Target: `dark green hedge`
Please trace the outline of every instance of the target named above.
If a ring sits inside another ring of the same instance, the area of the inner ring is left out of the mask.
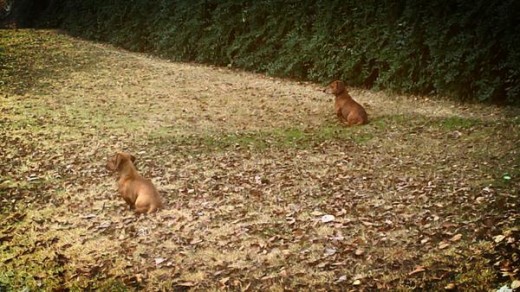
[[[459,0],[429,1],[403,0],[399,1],[353,0],[321,1],[315,0],[293,1],[269,0],[179,0],[175,1],[123,0],[48,0],[46,9],[39,17],[39,23],[58,25],[75,35],[113,43],[132,50],[151,52],[174,60],[192,61],[237,67],[273,75],[324,82],[337,78],[346,80],[350,85],[410,93],[447,95],[460,100],[473,100],[520,104],[520,0],[486,0],[464,1]]]

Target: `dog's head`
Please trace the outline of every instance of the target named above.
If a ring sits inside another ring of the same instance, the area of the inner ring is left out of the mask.
[[[344,83],[342,81],[336,80],[329,84],[324,90],[325,93],[334,94],[334,95],[338,95],[342,93],[346,90]]]
[[[117,171],[121,170],[123,166],[129,162],[134,163],[136,159],[135,156],[132,155],[128,153],[122,152],[117,152],[116,154],[106,160],[108,160],[106,167],[109,170],[113,171]]]

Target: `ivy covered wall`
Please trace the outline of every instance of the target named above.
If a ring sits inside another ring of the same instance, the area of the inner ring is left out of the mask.
[[[235,67],[258,72],[265,72],[271,75],[324,82],[337,78],[346,80],[349,85],[380,89],[387,89],[398,92],[449,96],[459,100],[491,101],[501,103],[520,103],[520,0],[437,0],[431,1],[397,0],[376,1],[334,0],[329,1],[309,0],[298,1],[264,0],[52,0],[43,1],[19,0],[18,8],[33,4],[32,15],[18,11],[19,17],[26,16],[31,25],[61,27],[74,35],[115,44],[131,50],[149,52],[178,61],[191,61]],[[34,2],[40,2],[38,10],[34,8]]]

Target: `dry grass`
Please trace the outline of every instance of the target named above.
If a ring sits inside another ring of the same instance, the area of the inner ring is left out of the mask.
[[[372,122],[364,127],[344,128],[336,123],[332,110],[332,97],[323,94],[319,85],[284,80],[208,66],[174,63],[76,39],[52,31],[0,31],[9,66],[3,68],[0,140],[0,153],[10,164],[0,167],[1,218],[6,224],[0,237],[0,284],[17,290],[65,287],[75,289],[218,290],[222,289],[261,290],[441,289],[452,282],[462,289],[493,289],[506,280],[498,276],[489,260],[490,255],[506,260],[509,253],[496,254],[493,236],[511,231],[519,224],[517,211],[520,126],[517,109],[478,105],[461,105],[445,100],[439,101],[352,89],[350,93],[366,107]],[[155,215],[135,217],[116,196],[114,178],[104,170],[106,156],[121,148],[136,154],[140,171],[155,182],[168,206]],[[335,215],[335,222],[321,223],[324,214]],[[425,266],[425,272],[410,274],[417,266]],[[502,175],[507,172],[513,176],[513,181],[503,181]],[[458,233],[463,238],[450,241]]]

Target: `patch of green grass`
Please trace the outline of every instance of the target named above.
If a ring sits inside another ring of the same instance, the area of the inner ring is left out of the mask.
[[[433,124],[436,124],[441,128],[449,130],[466,129],[473,127],[482,123],[480,122],[482,121],[475,119],[458,117],[456,116],[452,116],[454,117],[450,117],[442,119],[435,123]]]
[[[105,281],[101,282],[97,285],[96,290],[102,291],[119,292],[129,291],[128,287],[122,282],[120,280],[116,279],[108,279]]]
[[[432,281],[427,284],[429,289],[436,290],[442,289],[450,283],[456,284],[459,290],[465,291],[468,289],[476,289],[476,291],[485,291],[491,287],[495,279],[495,272],[489,264],[488,260],[482,257],[476,257],[469,261],[465,261],[466,254],[470,254],[476,251],[483,253],[489,252],[493,248],[490,242],[481,241],[476,243],[467,244],[464,242],[460,243],[459,246],[450,248],[445,251],[427,254],[423,259],[422,263],[428,268],[429,272],[432,276],[439,275],[444,275],[444,277],[438,281]],[[463,263],[459,265],[453,264],[454,259]]]
[[[148,139],[153,140],[161,139],[165,137],[171,137],[175,135],[175,131],[174,131],[173,127],[159,127],[154,129],[148,133]]]
[[[36,250],[31,251],[31,245],[26,246],[19,246],[6,250],[0,250],[0,257],[3,261],[15,255],[16,261],[12,264],[5,264],[5,269],[0,269],[0,282],[14,290],[22,290],[26,287],[30,291],[36,291],[41,287],[58,288],[63,280],[63,276],[64,268],[57,254],[50,252],[44,248],[40,249],[36,246]]]
[[[388,115],[375,118],[369,125],[379,128],[399,127],[414,126],[426,126],[447,130],[467,129],[484,123],[480,120],[471,118],[464,118],[456,116],[441,118],[433,118],[421,115],[413,114],[398,114],[396,115]]]
[[[285,146],[293,146],[298,144],[305,140],[308,140],[311,133],[305,133],[302,129],[294,128],[290,128],[288,129],[276,129],[271,133],[264,133],[267,137],[272,136],[278,145],[279,144]]]
[[[474,128],[467,142],[473,146],[474,150],[471,154],[471,159],[478,162],[480,167],[488,174],[480,180],[480,186],[485,187],[491,184],[497,188],[508,189],[515,186],[519,182],[520,172],[520,156],[518,153],[519,148],[517,143],[520,139],[520,133],[514,124],[514,119],[506,122],[479,127]]]
[[[265,131],[234,133],[211,134],[203,135],[177,136],[167,129],[161,128],[151,134],[149,139],[159,144],[166,143],[187,146],[194,146],[202,150],[223,150],[231,148],[246,148],[258,151],[273,147],[278,148],[287,148],[306,149],[327,141],[349,141],[358,144],[362,144],[369,141],[373,138],[373,134],[358,127],[347,128],[340,125],[336,126],[327,125],[322,127],[314,129],[302,129],[298,128],[278,129],[274,129],[271,131]]]
[[[370,121],[370,125],[377,127],[382,127],[384,128],[389,126],[390,125],[404,124],[408,122],[411,118],[411,116],[409,115],[402,114],[398,114],[396,115],[388,115],[382,116],[375,118]]]

